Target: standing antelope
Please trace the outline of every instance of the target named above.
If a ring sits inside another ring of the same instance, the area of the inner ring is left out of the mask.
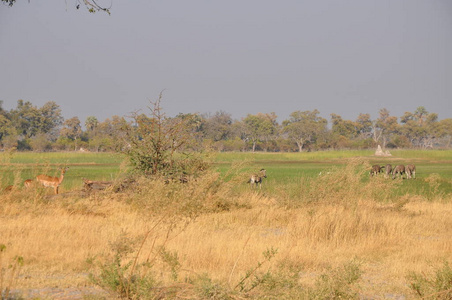
[[[58,195],[58,189],[64,178],[64,175],[68,167],[65,167],[61,169],[61,174],[59,178],[57,177],[53,177],[43,174],[39,175],[36,177],[37,181],[46,187],[53,187],[56,195],[57,193]]]
[[[416,169],[415,165],[411,164],[406,166],[406,171],[407,179],[415,178]]]
[[[384,166],[377,165],[373,165],[371,170],[370,173],[371,176],[378,175],[378,173],[380,173],[382,168],[384,168]]]
[[[392,173],[393,177],[391,178],[395,179],[396,175],[399,174],[401,179],[404,172],[405,174],[405,166],[403,165],[398,165],[393,169]]]
[[[261,169],[258,174],[255,174],[251,175],[249,182],[251,185],[252,187],[254,183],[257,187],[258,184],[260,189],[261,187],[263,178],[267,178],[266,174],[266,170],[265,169]]]
[[[385,167],[385,177],[389,177],[392,172],[392,166],[391,164],[387,164]]]

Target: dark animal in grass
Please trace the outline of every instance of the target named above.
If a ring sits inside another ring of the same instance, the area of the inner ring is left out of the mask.
[[[377,165],[373,165],[370,172],[371,177],[372,176],[376,175],[375,176],[379,174],[382,170],[383,167],[384,169],[384,166]]]
[[[411,164],[409,165],[407,165],[405,169],[406,169],[406,171],[407,179],[411,179],[411,178],[415,179],[416,169],[415,165]]]
[[[263,178],[267,178],[266,174],[266,170],[265,169],[261,169],[257,174],[252,174],[250,177],[249,182],[251,185],[252,186],[259,186],[260,189],[262,184]]]
[[[393,169],[392,173],[393,177],[392,177],[394,180],[398,173],[400,176],[401,179],[402,177],[402,176],[405,172],[405,166],[403,165],[398,165]]]

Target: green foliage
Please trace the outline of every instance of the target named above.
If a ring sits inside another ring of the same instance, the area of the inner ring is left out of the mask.
[[[203,274],[192,281],[195,288],[196,293],[200,299],[212,299],[231,300],[236,298],[233,297],[233,293],[230,289],[219,282],[212,280],[207,274]]]
[[[253,153],[256,149],[256,146],[259,141],[268,141],[274,138],[277,133],[278,129],[277,125],[276,116],[274,113],[268,114],[258,113],[260,114],[254,115],[248,114],[243,120],[243,134],[245,139],[251,141],[252,145],[252,149]]]
[[[117,240],[110,245],[113,252],[113,256],[100,265],[100,273],[97,275],[90,273],[90,280],[95,284],[101,287],[122,299],[153,299],[155,294],[155,288],[158,284],[149,271],[147,270],[151,267],[147,264],[136,264],[137,258],[131,259],[129,256],[135,249],[136,242],[127,237],[124,232]]]
[[[197,145],[197,141],[195,137],[196,128],[198,125],[196,121],[196,115],[181,115],[175,118],[167,118],[163,112],[160,105],[162,93],[156,102],[151,102],[150,112],[150,116],[134,113],[132,117],[133,123],[124,123],[122,128],[124,141],[124,146],[121,150],[128,158],[133,169],[141,174],[169,176],[173,178],[178,178],[184,175],[195,175],[199,172],[204,170],[206,166],[199,157],[196,157],[191,150]]]
[[[180,264],[177,252],[173,252],[169,251],[163,246],[161,246],[159,250],[159,254],[163,262],[167,264],[170,267],[171,277],[176,282],[178,278],[178,274],[181,268],[181,264]]]
[[[407,277],[408,282],[410,287],[415,294],[423,299],[452,299],[452,269],[447,261],[445,261],[442,267],[434,270],[433,274],[420,273],[411,272]]]
[[[274,257],[277,253],[277,249],[270,248],[263,252],[264,259],[263,261],[259,261],[255,267],[247,270],[245,274],[240,280],[234,288],[238,290],[243,293],[248,293],[252,290],[268,281],[269,278],[271,278],[269,271],[262,273],[257,273],[264,265],[266,263],[270,262]]]
[[[310,143],[314,142],[320,135],[326,131],[327,120],[319,116],[320,111],[319,113],[318,109],[313,111],[298,111],[291,113],[290,118],[283,122],[284,132],[288,134],[289,138],[295,142],[298,146],[300,153],[302,151],[303,147],[306,143]]]

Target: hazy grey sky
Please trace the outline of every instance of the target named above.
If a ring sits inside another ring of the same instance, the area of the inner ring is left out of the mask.
[[[165,90],[162,106],[169,116],[188,112],[212,113],[221,110],[228,112],[237,120],[249,114],[276,112],[280,120],[287,119],[291,112],[318,109],[328,121],[332,112],[352,121],[361,113],[369,113],[376,119],[380,108],[388,108],[392,115],[400,117],[406,111],[413,111],[419,106],[425,106],[428,111],[438,113],[441,119],[452,117],[452,0],[310,0],[277,1],[257,0],[202,1],[196,0],[152,1],[148,0],[114,1],[110,16],[104,13],[89,14],[85,9],[75,10],[76,0],[32,0],[19,2],[11,8],[0,4],[0,99],[6,109],[15,108],[18,99],[27,100],[40,107],[47,101],[55,101],[62,109],[65,118],[78,116],[83,123],[87,116],[95,116],[101,121],[114,115],[124,116],[135,110],[145,108],[149,100],[156,100],[161,90]]]

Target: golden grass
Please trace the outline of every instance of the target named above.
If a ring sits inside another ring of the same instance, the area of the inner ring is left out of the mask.
[[[169,282],[167,266],[157,259],[156,249],[159,244],[178,255],[184,276],[195,276],[207,273],[213,279],[234,287],[248,270],[264,259],[262,253],[270,248],[278,250],[275,258],[265,266],[265,270],[276,270],[285,266],[293,266],[300,269],[300,282],[309,286],[313,284],[316,277],[329,268],[334,268],[352,260],[358,260],[364,273],[360,285],[360,294],[373,298],[388,295],[411,295],[405,278],[409,271],[419,272],[452,260],[452,202],[449,197],[443,201],[431,202],[417,196],[405,195],[403,203],[374,200],[372,190],[362,195],[355,189],[338,190],[334,200],[334,195],[323,196],[329,201],[307,201],[295,206],[280,205],[286,200],[267,197],[265,192],[247,189],[237,193],[233,187],[237,182],[222,183],[216,174],[208,174],[204,179],[184,185],[178,184],[166,185],[160,181],[139,181],[140,187],[122,194],[102,193],[88,197],[62,196],[48,200],[36,190],[16,190],[2,196],[0,204],[0,242],[7,246],[3,261],[10,261],[18,254],[26,260],[16,287],[23,290],[55,286],[64,287],[91,286],[85,274],[97,271],[95,264],[89,264],[89,260],[102,261],[111,254],[114,242],[125,235],[136,254],[141,241],[145,240],[139,260],[150,258],[154,264],[153,270],[160,281]],[[361,184],[344,175],[336,180],[355,185]],[[320,190],[315,196],[305,196],[312,200],[322,195]],[[385,187],[381,181],[377,181],[378,190]],[[343,199],[349,195],[352,199]],[[334,191],[334,184],[329,188]]]

